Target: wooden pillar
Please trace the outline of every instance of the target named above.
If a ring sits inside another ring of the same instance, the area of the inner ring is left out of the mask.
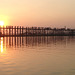
[[[26,37],[27,35],[27,26],[26,28]]]
[[[43,29],[43,36],[44,34],[44,27]]]
[[[37,34],[37,26],[36,28],[36,36]]]
[[[37,29],[37,36],[39,33],[39,26]]]
[[[28,34],[28,26],[27,28],[27,36]]]
[[[12,37],[13,35],[13,25],[12,27]]]
[[[8,31],[7,30],[7,25],[6,28],[6,36],[7,34]]]
[[[50,35],[50,26],[48,30],[48,35]]]
[[[40,36],[41,34],[41,26],[40,28]]]
[[[22,26],[22,37],[23,35],[23,30],[24,28]]]
[[[45,34],[45,27],[44,29],[44,36]]]
[[[17,36],[18,34],[18,25],[17,27]]]
[[[42,33],[42,28],[40,26],[40,36]]]
[[[3,36],[4,34],[4,25],[3,27]]]
[[[53,36],[54,34],[54,28],[53,30]]]
[[[15,37],[16,35],[16,25],[15,27]]]
[[[4,27],[4,25],[2,29],[3,29],[3,36],[5,32],[4,29],[5,31]]]
[[[28,28],[28,36],[29,34],[29,26]]]
[[[32,26],[32,35],[34,35],[34,28]]]
[[[43,26],[41,31],[42,33],[43,36]]]
[[[30,34],[30,27],[29,29],[29,36]]]
[[[33,36],[35,32],[35,27],[33,27]]]
[[[6,25],[5,27],[5,36],[6,34]]]
[[[21,25],[20,27],[20,37],[21,35]]]
[[[10,25],[9,27],[9,36],[10,34]]]
[[[48,27],[47,29],[47,37],[48,35]]]

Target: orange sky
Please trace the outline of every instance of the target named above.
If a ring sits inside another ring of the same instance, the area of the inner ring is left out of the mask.
[[[4,24],[11,25],[17,25],[32,26],[45,26],[49,27],[47,26],[56,27],[63,27],[65,26],[75,28],[75,0],[1,0],[0,3],[0,20],[2,20],[6,23]]]

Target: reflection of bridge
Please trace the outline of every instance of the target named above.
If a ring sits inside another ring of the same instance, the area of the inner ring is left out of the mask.
[[[36,36],[32,37],[26,36],[28,37],[4,37],[3,40],[3,45],[4,47],[4,43],[8,48],[8,46],[11,47],[9,46],[13,47],[11,46],[17,47],[26,46],[30,47],[28,46],[39,46],[46,45],[44,46],[49,45],[49,46],[55,44],[56,44],[60,45],[58,44],[65,44],[65,45],[71,42],[75,42],[75,37],[73,36],[74,37],[70,36],[69,37],[67,36],[47,36],[49,37],[45,36],[46,37],[42,36]],[[1,40],[0,39],[0,41],[1,41]]]
[[[66,35],[64,36],[69,35],[75,35],[75,29],[67,29],[63,28],[59,29],[53,28],[53,29],[49,27],[26,27],[26,28],[19,26],[21,27],[17,26],[8,26],[4,27],[0,27],[0,36],[56,36],[54,35],[58,36],[61,35],[59,36]]]

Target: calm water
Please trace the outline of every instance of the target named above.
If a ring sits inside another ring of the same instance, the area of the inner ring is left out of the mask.
[[[15,37],[17,38],[13,37],[9,37],[11,38],[7,37],[3,38],[1,36],[0,41],[0,75],[75,75],[75,37],[70,37],[66,36],[62,37],[60,36],[54,37],[50,36],[52,37]]]

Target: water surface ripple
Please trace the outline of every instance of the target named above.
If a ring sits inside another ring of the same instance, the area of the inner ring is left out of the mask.
[[[37,36],[39,37],[3,37],[5,38],[1,37],[0,38],[0,75],[75,75],[75,37],[73,36],[47,36],[49,37],[45,36],[46,37],[42,36]]]

